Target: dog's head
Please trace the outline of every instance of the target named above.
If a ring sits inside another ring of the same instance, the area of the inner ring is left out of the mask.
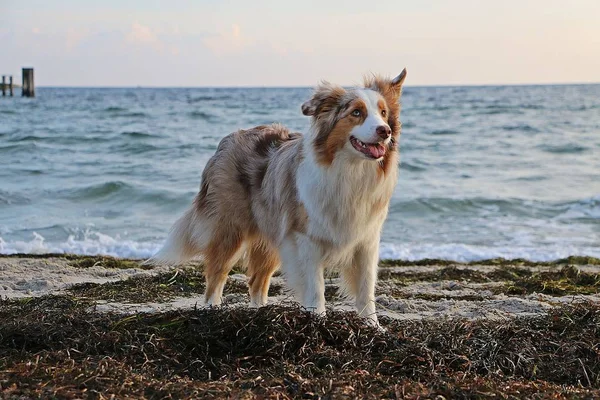
[[[345,152],[359,160],[368,160],[381,162],[383,166],[388,155],[397,150],[397,143],[400,132],[399,114],[400,110],[399,100],[406,75],[406,68],[395,79],[385,79],[377,76],[364,79],[364,87],[347,90],[341,87],[324,82],[317,87],[311,99],[302,104],[302,114],[313,117],[314,147],[319,163],[330,166],[338,152]]]

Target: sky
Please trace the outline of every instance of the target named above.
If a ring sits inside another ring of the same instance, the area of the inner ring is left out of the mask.
[[[19,82],[21,66],[34,66],[37,86],[187,86],[312,86],[322,79],[347,85],[359,82],[365,73],[397,75],[405,66],[408,70],[407,85],[458,85],[576,83],[600,82],[600,0],[376,0],[315,1],[259,0],[220,1],[214,0],[101,0],[0,0],[0,74],[13,74]]]

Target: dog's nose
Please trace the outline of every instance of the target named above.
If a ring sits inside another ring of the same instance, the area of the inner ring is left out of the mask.
[[[387,139],[391,134],[391,130],[389,126],[385,125],[381,125],[376,128],[376,131],[377,135],[383,139]]]

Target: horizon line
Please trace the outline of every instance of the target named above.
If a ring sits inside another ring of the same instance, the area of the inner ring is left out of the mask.
[[[90,86],[84,85],[36,85],[36,88],[59,88],[114,89],[311,89],[315,86],[297,85],[230,85],[182,86],[184,85],[168,86],[136,85],[124,86],[117,85],[113,86],[109,85],[94,85]],[[460,87],[516,87],[539,86],[573,86],[596,85],[600,85],[600,81],[595,82],[566,82],[544,83],[517,83],[499,84],[495,83],[481,84],[438,84],[404,85],[403,88]],[[343,87],[352,87],[355,85],[340,85]]]

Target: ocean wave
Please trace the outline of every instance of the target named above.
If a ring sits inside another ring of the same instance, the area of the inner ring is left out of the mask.
[[[98,111],[102,114],[100,115],[105,114],[110,117],[141,118],[150,116],[146,112],[140,111],[135,111],[128,108],[116,106],[110,106]]]
[[[470,198],[423,197],[407,200],[393,201],[390,208],[392,214],[396,213],[406,215],[422,215],[436,213],[458,216],[511,215],[518,217],[524,217],[539,218],[542,214],[545,218],[562,220],[577,219],[600,219],[600,195],[566,202],[548,202],[536,200],[518,199],[503,199],[476,197]]]
[[[411,163],[406,161],[401,161],[400,166],[401,171],[420,172],[424,171],[427,169],[425,167]]]
[[[107,255],[115,257],[132,258],[143,259],[148,258],[157,252],[160,247],[161,243],[155,243],[139,242],[117,238],[97,232],[87,233],[83,239],[77,239],[73,236],[69,236],[66,241],[57,243],[47,242],[43,236],[34,231],[32,240],[28,241],[15,241],[7,242],[0,236],[0,253],[5,254],[15,254],[19,253],[32,254],[57,253],[61,254],[68,253],[86,255]]]
[[[479,113],[479,114],[490,115],[497,115],[501,114],[514,113],[515,110],[514,110],[510,108],[499,108],[493,107],[495,108],[484,109],[484,111],[480,112]]]
[[[125,132],[121,132],[121,136],[126,136],[132,138],[157,138],[162,136],[154,134],[138,131],[123,131]]]
[[[193,110],[195,111],[192,111],[187,114],[190,118],[195,119],[205,120],[208,121],[214,118],[214,116],[208,113],[201,111],[197,110]]]
[[[38,151],[41,146],[35,141],[29,141],[25,142],[19,142],[15,144],[10,144],[6,146],[0,146],[0,153],[5,152],[11,152],[24,151],[33,152]]]
[[[476,103],[467,109],[468,111],[473,112],[477,115],[498,115],[503,114],[518,115],[524,113],[524,108],[520,106],[505,105],[499,104],[495,104],[481,105],[478,103]]]
[[[551,145],[545,144],[538,147],[545,152],[556,154],[575,154],[584,152],[590,149],[589,148],[579,144],[575,143],[566,143],[568,144],[556,145]]]
[[[199,102],[222,100],[228,99],[232,96],[227,95],[213,96],[205,95],[207,96],[188,97],[187,102],[191,104]]]
[[[530,175],[528,176],[523,176],[516,178],[515,179],[515,180],[520,181],[528,181],[533,182],[547,180],[550,178],[548,176],[538,175]]]
[[[112,107],[108,107],[103,110],[105,112],[113,113],[118,112],[125,112],[129,110],[126,108],[114,106],[110,106]]]
[[[126,143],[118,145],[112,146],[108,150],[113,151],[129,154],[140,154],[154,151],[162,149],[161,147],[152,145],[147,143],[141,143],[135,142],[137,143]]]
[[[25,135],[27,136],[17,137],[13,137],[8,139],[7,142],[18,143],[22,142],[35,141],[51,140],[54,138],[46,136],[30,135]]]
[[[64,189],[51,193],[55,197],[62,198],[76,202],[96,202],[107,205],[117,203],[121,206],[127,204],[131,204],[136,206],[145,205],[151,205],[173,209],[177,209],[186,206],[191,200],[195,192],[187,192],[173,191],[168,189],[151,187],[139,184],[133,184],[122,181],[109,181],[107,182],[93,184],[83,187]]]
[[[31,169],[23,168],[21,169],[15,169],[16,172],[17,170],[20,174],[27,175],[42,175],[47,173],[47,170],[39,169]]]
[[[435,135],[454,135],[459,133],[458,131],[449,129],[442,129],[440,130],[435,130],[430,132],[430,134]]]
[[[492,258],[521,259],[544,262],[574,256],[581,256],[600,257],[600,247],[592,248],[581,248],[572,246],[552,245],[538,247],[500,246],[478,246],[458,243],[440,244],[422,244],[416,243],[398,244],[381,242],[379,255],[380,259],[395,259],[413,261],[425,259],[441,259],[460,262],[466,262],[479,261]],[[31,241],[7,241],[0,237],[0,253],[5,254],[23,253],[28,254],[61,253],[68,253],[86,255],[107,255],[117,257],[143,259],[149,258],[160,249],[163,241],[153,241],[143,242],[112,237],[98,232],[88,232],[80,239],[70,236],[64,242],[49,242],[41,235],[34,232]]]
[[[17,193],[0,190],[0,204],[9,205],[16,204],[21,205],[30,203],[31,199],[23,195]]]
[[[120,117],[133,118],[140,118],[147,117],[150,115],[144,112],[130,112],[128,113],[119,114]]]
[[[149,117],[150,115],[144,112],[140,111],[119,111],[121,112],[116,112],[108,113],[107,118],[142,118]]]
[[[534,110],[544,110],[547,108],[543,105],[541,104],[522,104],[517,107],[517,108],[521,109]]]
[[[440,259],[453,261],[466,262],[478,261],[495,258],[516,259],[524,259],[542,262],[555,260],[572,256],[579,256],[600,257],[600,247],[593,248],[589,247],[583,248],[565,245],[553,245],[534,247],[508,245],[504,246],[478,246],[458,243],[438,244],[400,244],[382,243],[380,249],[380,259],[398,259],[412,261],[424,259]]]
[[[515,199],[511,200],[484,198],[479,197],[473,198],[464,198],[460,199],[439,197],[440,198],[430,198],[422,197],[420,198],[393,202],[389,212],[407,214],[414,213],[419,215],[432,212],[458,214],[465,213],[470,215],[483,211],[500,212],[515,211],[531,206],[527,201]]]
[[[567,107],[568,110],[573,111],[586,111],[591,110],[600,109],[600,104],[596,104],[592,105],[587,105],[575,106]]]
[[[93,200],[107,197],[119,192],[130,192],[135,189],[133,186],[122,181],[111,181],[92,185],[81,188],[63,190],[63,197],[81,201],[82,200]]]
[[[514,131],[532,133],[536,133],[540,132],[539,129],[527,124],[518,124],[516,125],[505,125],[501,127],[503,130],[508,131]]]
[[[561,220],[588,219],[600,220],[600,194],[589,198],[560,204],[559,207],[562,207],[562,212],[554,218]]]

